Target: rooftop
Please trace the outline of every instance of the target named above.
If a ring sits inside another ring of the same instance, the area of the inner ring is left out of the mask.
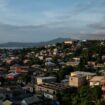
[[[96,75],[96,73],[86,72],[77,71],[70,73],[72,74],[73,73],[77,75]]]
[[[105,80],[105,76],[94,76],[90,81],[90,82],[94,82],[94,81],[98,82],[99,81],[100,82],[104,80]]]
[[[37,77],[37,79],[56,79],[56,77],[50,76],[46,77]]]
[[[47,88],[55,90],[63,90],[67,88],[66,86],[60,83],[44,83],[46,84],[37,85],[43,87],[43,88]]]

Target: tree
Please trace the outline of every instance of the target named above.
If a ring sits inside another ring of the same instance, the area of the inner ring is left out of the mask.
[[[87,60],[85,58],[81,57],[79,65],[77,67],[78,72],[79,71],[83,71],[87,62]]]
[[[62,102],[63,100],[62,105],[72,105],[71,102],[71,97],[67,95],[63,97]]]
[[[89,103],[89,100],[84,98],[84,99],[80,101],[82,102],[78,105],[91,105],[91,103]]]
[[[96,86],[92,88],[91,87],[90,93],[92,94],[90,95],[92,100],[96,101],[101,98],[102,94],[101,87],[97,86]]]
[[[103,102],[99,100],[96,100],[95,103],[95,105],[102,105]]]
[[[63,80],[65,77],[65,76],[70,74],[70,72],[74,71],[73,67],[71,66],[66,66],[66,67],[62,69],[58,72],[58,76],[59,80]]]
[[[84,97],[88,99],[89,98],[90,88],[90,87],[86,85],[86,86],[81,87],[79,91],[80,98],[84,98]]]
[[[72,98],[72,104],[70,105],[79,105],[80,103],[80,101],[78,95],[76,95],[76,96]]]

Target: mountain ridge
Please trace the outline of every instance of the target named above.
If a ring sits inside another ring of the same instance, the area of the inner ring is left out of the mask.
[[[52,40],[40,42],[12,42],[2,43],[1,42],[0,47],[37,47],[46,45],[50,44],[61,43],[65,41],[66,40],[74,40],[70,38],[57,38]]]

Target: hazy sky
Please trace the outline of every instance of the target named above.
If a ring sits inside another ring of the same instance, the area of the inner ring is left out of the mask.
[[[0,0],[0,43],[5,42],[32,42],[44,41],[52,39],[59,37],[67,37],[79,39],[83,39],[87,38],[94,39],[98,39],[105,38],[105,0]]]

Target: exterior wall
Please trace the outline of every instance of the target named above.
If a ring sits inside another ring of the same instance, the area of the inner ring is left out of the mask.
[[[65,41],[64,44],[73,44],[73,42],[71,41]]]
[[[36,85],[35,88],[35,89],[37,92],[41,92],[45,93],[54,94],[58,92],[55,90],[44,87]]]
[[[26,103],[27,102],[23,100],[21,103],[21,105],[29,105]]]
[[[71,76],[76,76],[77,75],[74,71],[73,73],[72,71]]]
[[[53,82],[56,82],[56,78],[48,78],[50,79],[46,78],[40,78],[40,77],[36,79],[37,81],[38,86],[40,84]]]
[[[43,84],[43,83],[42,79],[38,78],[37,79],[37,84],[40,85],[38,84]]]
[[[43,60],[45,58],[42,56],[37,57],[41,60]]]
[[[69,66],[73,66],[74,67],[78,65],[80,63],[76,61],[77,62],[73,61],[74,62],[70,61],[72,62],[67,62],[66,65]]]
[[[74,77],[70,77],[69,80],[69,85],[74,87],[78,87],[79,83],[78,85],[78,78]]]
[[[93,86],[91,87],[95,86],[99,86],[101,84],[98,82],[90,82],[90,86]]]
[[[90,80],[93,76],[94,75],[87,75],[86,80]]]
[[[105,92],[105,86],[102,86],[102,91]]]
[[[81,75],[86,76],[86,80],[90,80],[92,77],[96,75],[97,74],[85,74],[81,73]],[[72,72],[71,74],[72,78],[73,76],[77,76],[77,73],[76,72]]]
[[[105,77],[103,76],[95,76],[91,79],[90,79],[89,83],[90,81],[90,86],[94,87],[95,86],[103,86],[104,84]]]
[[[82,86],[85,82],[85,78],[83,77],[78,77],[74,76],[76,77],[70,77],[69,80],[69,86],[74,87],[78,87]]]
[[[44,93],[44,97],[48,98],[49,99],[54,99],[54,96],[50,94]]]

